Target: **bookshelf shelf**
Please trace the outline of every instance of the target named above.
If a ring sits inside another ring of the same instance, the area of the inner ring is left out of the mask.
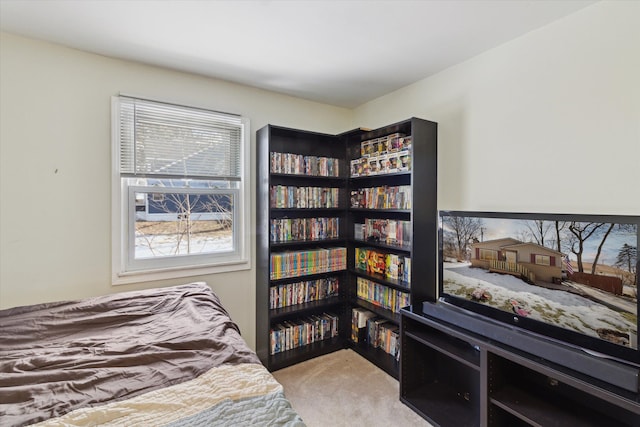
[[[272,242],[271,245],[272,249],[277,250],[281,249],[286,250],[293,248],[309,246],[323,246],[328,247],[338,245],[346,245],[346,239],[320,239],[318,240],[295,240],[283,242]]]
[[[389,298],[375,301],[386,307],[395,307],[406,300],[418,303],[429,299],[430,289],[395,278],[395,267],[388,275],[371,273],[354,268],[356,248],[372,248],[393,256],[391,265],[403,268],[406,260],[410,277],[436,278],[437,210],[436,205],[437,123],[413,118],[408,120],[373,130],[358,129],[337,135],[332,135],[269,125],[257,131],[257,182],[256,345],[257,354],[268,369],[275,370],[340,348],[351,347],[394,377],[398,377],[399,367],[396,357],[364,341],[356,343],[351,341],[353,309],[366,310],[387,323],[382,328],[389,343],[398,336],[399,314],[358,297],[358,286],[371,286]],[[317,316],[329,311],[339,316],[339,336],[327,342],[316,343],[292,350],[270,354],[270,331],[284,323],[295,322],[300,316]],[[271,273],[273,256],[298,251],[308,251],[341,247],[346,248],[345,271],[304,275],[295,269],[293,274],[275,278]],[[270,291],[274,286],[329,276],[339,276],[339,294],[327,299],[270,310]],[[278,241],[271,236],[270,225],[291,218],[317,218],[321,217],[339,218],[338,237],[319,240],[305,239]],[[402,223],[402,233],[408,233],[403,245],[359,239],[354,236],[354,227],[368,219]],[[319,159],[317,165],[329,163],[331,176],[309,175],[290,172],[311,170],[304,162],[306,158]],[[388,173],[352,176],[365,163]],[[330,207],[312,207],[316,202],[316,194],[329,193]],[[413,197],[411,185],[414,181],[420,183],[420,197]],[[352,195],[358,196],[357,202],[384,209],[357,206],[352,203]]]
[[[300,276],[296,276],[270,280],[270,286],[281,284],[297,282],[303,280],[312,280],[334,276],[342,276],[346,270],[340,270],[334,271],[311,274]]]
[[[343,303],[343,300],[337,296],[319,300],[275,309],[271,309],[270,317],[272,321],[278,321],[282,319],[288,318],[293,315],[296,316],[303,316],[320,308],[331,311],[331,307],[336,307]]]
[[[316,342],[306,346],[271,355],[269,358],[269,369],[273,371],[316,357],[336,351],[344,348],[344,343],[342,339],[338,337],[330,339]]]
[[[343,212],[345,209],[338,207],[318,207],[314,208],[310,207],[301,208],[289,207],[275,207],[271,209],[275,212],[294,212],[298,213],[302,215],[306,212],[318,213],[319,212]]]
[[[312,181],[317,180],[326,183],[334,181],[336,182],[340,182],[344,180],[344,177],[338,176],[332,176],[310,175],[303,174],[283,173],[271,173],[274,182],[278,182],[278,178],[282,178],[284,182],[288,180],[303,181],[307,180]]]
[[[410,209],[384,209],[362,208],[350,208],[350,211],[355,212],[368,213],[376,215],[377,214],[404,214],[408,215],[412,213]]]
[[[394,312],[388,309],[386,309],[380,306],[364,300],[359,298],[357,298],[354,303],[363,308],[374,313],[378,316],[391,321],[397,324],[400,320],[400,316],[399,312]]]
[[[399,363],[397,359],[380,349],[372,347],[366,343],[353,344],[353,350],[380,368],[394,378],[398,379]]]
[[[390,173],[382,174],[371,175],[361,176],[350,176],[349,179],[354,181],[377,180],[387,180],[394,177],[411,177],[411,171],[403,171],[401,172]]]
[[[349,272],[353,275],[357,277],[361,277],[384,285],[394,289],[409,292],[412,290],[410,284],[401,280],[394,280],[383,276],[379,274],[368,273],[364,271],[356,269],[349,269]]]
[[[352,242],[355,246],[365,246],[383,249],[387,249],[391,251],[398,252],[411,253],[411,245],[404,245],[400,246],[392,244],[389,244],[377,241],[371,240],[367,240],[353,239]]]

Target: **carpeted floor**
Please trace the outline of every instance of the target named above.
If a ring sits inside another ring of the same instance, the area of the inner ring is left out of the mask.
[[[342,350],[306,361],[272,373],[283,386],[285,394],[308,427],[373,426],[414,426],[418,427],[431,426],[425,420],[399,401],[399,382],[356,353],[351,350]]]

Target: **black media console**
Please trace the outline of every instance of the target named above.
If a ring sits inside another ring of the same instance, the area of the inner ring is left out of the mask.
[[[638,369],[628,365],[591,355],[504,325],[497,325],[447,305],[425,303],[426,307],[402,309],[401,316],[400,400],[436,426],[640,426],[640,399]]]

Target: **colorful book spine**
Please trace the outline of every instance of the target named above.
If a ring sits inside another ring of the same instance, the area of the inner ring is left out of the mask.
[[[375,219],[367,218],[362,226],[361,240],[373,241],[392,245],[403,246],[407,246],[411,244],[411,222],[402,220],[384,219],[375,218]]]
[[[384,323],[376,332],[376,338],[377,348],[379,348],[397,359],[399,358],[400,347],[399,328],[398,326],[391,323]]]
[[[270,279],[275,280],[285,278],[343,270],[346,269],[346,248],[341,247],[336,248],[320,249],[305,251],[294,251],[288,252],[272,253],[270,257]]]
[[[385,253],[375,249],[363,247],[356,247],[354,253],[354,268],[365,272],[370,275],[387,279],[403,282],[408,287],[411,282],[410,276],[411,263],[411,259],[405,256],[392,253]]]
[[[339,177],[340,172],[339,159],[319,156],[306,156],[299,154],[274,152],[270,152],[270,172],[275,173],[301,175],[321,176],[334,177]]]
[[[399,327],[394,323],[377,316],[372,312],[359,307],[352,308],[351,340],[355,343],[359,343],[364,342],[371,346],[382,350],[399,360],[400,350],[400,340]]]
[[[282,322],[274,326],[270,331],[270,353],[271,355],[293,349],[338,336],[338,316],[331,313],[321,313],[323,314],[309,316],[305,318]]]
[[[270,186],[270,208],[296,208],[300,209],[309,208],[339,208],[340,189],[332,187],[303,187],[279,185]]]
[[[321,279],[278,285],[270,287],[270,309],[275,309],[322,300],[339,295],[339,279],[335,277],[330,277]]]
[[[366,341],[364,332],[367,325],[367,321],[371,318],[375,316],[375,314],[369,311],[359,307],[352,308],[352,319],[351,340],[355,343]]]
[[[350,204],[351,208],[377,209],[386,209],[407,210],[412,208],[412,191],[411,186],[382,186],[380,187],[373,187],[356,189],[351,191],[350,196]]]
[[[357,280],[357,297],[373,304],[396,313],[402,308],[408,306],[410,303],[410,295],[409,293],[394,289],[384,285],[359,277]]]
[[[270,241],[276,243],[280,242],[297,241],[335,239],[339,237],[339,228],[340,222],[338,217],[331,218],[290,218],[274,219],[270,220]]]

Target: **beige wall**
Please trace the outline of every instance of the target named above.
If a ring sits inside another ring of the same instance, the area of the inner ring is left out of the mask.
[[[640,214],[640,2],[601,2],[452,68],[352,110],[336,108],[216,80],[110,59],[7,34],[0,35],[0,92],[0,307],[102,294],[163,284],[170,282],[115,287],[110,286],[110,96],[120,92],[239,113],[251,118],[253,144],[256,130],[268,123],[335,134],[357,126],[378,127],[414,116],[439,122],[439,209]],[[227,306],[251,345],[255,339],[255,295],[254,270],[194,278],[208,281]]]
[[[500,211],[562,212],[640,215],[640,2],[607,1],[596,4],[433,76],[356,108],[354,122],[361,126],[376,127],[414,116],[436,121],[439,125],[438,205],[440,209]]]
[[[255,341],[255,270],[176,280],[112,287],[111,280],[110,97],[119,92],[241,114],[251,119],[252,151],[255,149],[255,131],[268,123],[337,134],[352,128],[352,111],[302,100],[235,84],[108,58],[8,34],[2,32],[0,40],[0,158],[0,308],[54,300],[68,299],[204,279],[212,286],[239,325],[247,341],[253,346]],[[255,210],[253,210],[251,226],[253,253],[255,249]],[[252,179],[252,199],[255,200],[255,184]]]

